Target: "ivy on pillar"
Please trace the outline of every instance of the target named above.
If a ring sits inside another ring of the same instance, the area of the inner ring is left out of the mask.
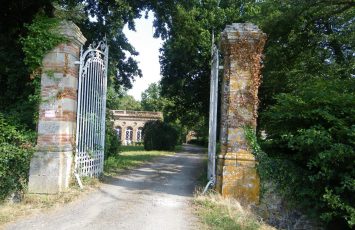
[[[59,28],[60,34],[66,38],[66,42],[59,45],[46,55],[42,62],[41,89],[41,100],[39,114],[37,148],[36,152],[31,160],[29,182],[29,193],[42,193],[51,194],[60,192],[69,186],[75,148],[75,138],[77,106],[78,64],[74,63],[80,59],[80,47],[85,43],[86,39],[82,34],[80,30],[74,23],[65,21],[61,23]]]
[[[222,34],[221,46],[224,56],[224,71],[222,87],[221,128],[220,132],[221,142],[221,153],[218,157],[217,168],[217,180],[216,187],[219,192],[224,196],[234,197],[248,203],[259,203],[260,180],[256,168],[256,161],[251,148],[246,138],[245,131],[246,127],[256,128],[258,101],[258,90],[260,83],[261,56],[266,39],[266,35],[254,25],[249,23],[235,23],[226,27]]]

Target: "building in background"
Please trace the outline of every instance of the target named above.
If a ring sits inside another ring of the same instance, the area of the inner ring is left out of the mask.
[[[196,132],[191,130],[191,132],[190,130],[186,136],[186,143],[189,143],[193,140],[197,140],[197,134]]]
[[[163,112],[139,111],[117,110],[111,110],[113,118],[114,127],[117,133],[117,135],[123,146],[124,145],[129,145],[143,142],[143,128],[145,123],[149,121],[159,120],[163,120]]]

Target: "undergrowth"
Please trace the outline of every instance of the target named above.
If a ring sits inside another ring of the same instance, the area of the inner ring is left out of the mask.
[[[236,200],[232,199],[227,199],[220,196],[216,194],[211,193],[205,196],[200,195],[196,195],[194,200],[194,204],[196,208],[196,212],[199,218],[202,223],[204,228],[208,229],[221,230],[245,230],[268,229],[275,229],[263,223],[250,211],[246,208],[241,206]]]

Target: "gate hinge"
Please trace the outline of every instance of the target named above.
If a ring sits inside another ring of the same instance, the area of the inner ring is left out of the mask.
[[[76,65],[80,65],[82,63],[79,61],[75,61],[74,64]]]

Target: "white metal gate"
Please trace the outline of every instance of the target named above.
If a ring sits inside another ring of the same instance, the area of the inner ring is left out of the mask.
[[[217,115],[218,93],[218,82],[219,60],[219,55],[218,48],[213,44],[212,51],[211,76],[210,91],[210,101],[209,124],[209,133],[208,156],[208,171],[207,176],[209,180],[213,185],[216,181],[215,171],[216,171],[215,163],[216,165],[216,154],[217,122]]]
[[[107,85],[108,48],[105,40],[96,44],[94,43],[90,45],[86,51],[81,50],[79,75],[78,80],[78,94],[77,117],[76,140],[75,171],[81,176],[97,176],[101,174],[103,170],[104,156],[105,130],[106,97]]]

